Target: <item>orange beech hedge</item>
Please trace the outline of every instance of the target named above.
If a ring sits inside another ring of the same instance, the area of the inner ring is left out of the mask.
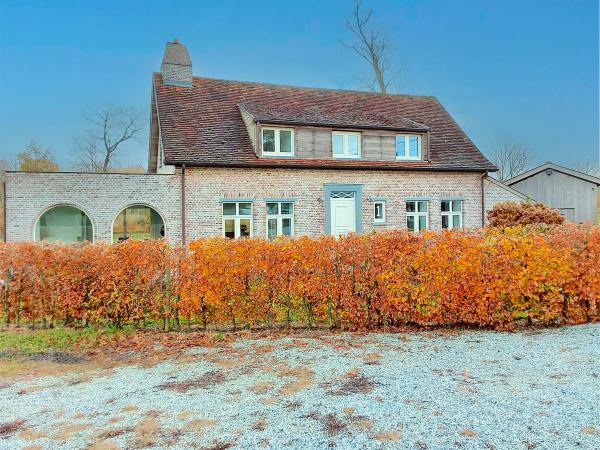
[[[598,320],[600,291],[600,227],[566,225],[545,228],[520,227],[501,230],[490,228],[473,231],[426,232],[418,235],[403,230],[351,236],[337,239],[331,237],[283,239],[270,242],[262,239],[228,240],[221,238],[202,239],[190,243],[188,251],[168,245],[165,241],[127,242],[121,244],[53,245],[26,242],[0,244],[1,314],[4,322],[45,327],[58,323],[79,325],[84,324],[143,325],[150,321],[161,323],[165,329],[193,325],[237,328],[303,322],[309,324],[322,323],[346,329],[374,329],[410,324],[430,326],[461,325],[510,328],[517,318],[546,323],[579,323]]]
[[[530,202],[516,202],[509,201],[496,204],[488,214],[489,226],[502,228],[506,227],[539,224],[558,225],[563,224],[565,220],[558,210],[550,208],[542,203]]]

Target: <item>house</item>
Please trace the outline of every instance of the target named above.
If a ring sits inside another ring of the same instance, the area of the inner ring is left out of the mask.
[[[598,188],[600,184],[600,178],[585,174],[550,162],[547,162],[506,181],[505,184],[552,208],[558,209],[567,220],[580,223],[590,221],[596,223],[598,213],[597,208]]]
[[[497,201],[521,200],[524,196],[486,176],[495,170],[435,97],[384,94],[212,79],[192,76],[192,65],[187,48],[176,40],[167,44],[160,72],[153,74],[152,81],[148,174],[48,173],[6,172],[6,240],[11,241],[25,240],[98,241],[118,242],[127,239],[167,238],[175,244],[206,236],[229,237],[340,234],[400,228],[434,230],[483,226],[486,213]]]

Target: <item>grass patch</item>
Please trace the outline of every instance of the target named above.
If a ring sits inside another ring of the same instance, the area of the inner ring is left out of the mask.
[[[41,353],[51,351],[67,351],[72,349],[76,344],[79,349],[91,348],[98,342],[101,337],[108,336],[118,333],[126,333],[130,330],[118,330],[115,328],[95,328],[91,327],[82,329],[68,328],[57,328],[45,330],[7,329],[0,332],[0,353],[22,354]]]

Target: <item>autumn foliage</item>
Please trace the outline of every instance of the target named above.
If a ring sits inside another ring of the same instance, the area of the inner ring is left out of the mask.
[[[126,242],[121,244],[47,245],[25,242],[0,245],[1,313],[5,322],[44,326],[56,323],[85,324],[143,325],[151,321],[169,329],[189,326],[234,328],[277,325],[300,322],[352,329],[376,329],[406,324],[425,325],[463,325],[507,328],[518,318],[543,323],[581,323],[598,319],[600,292],[600,227],[565,225],[541,231],[526,227],[470,231],[428,232],[419,235],[405,231],[357,235],[336,239],[331,237],[284,239],[273,241],[249,239],[235,241],[218,238],[198,240],[191,243],[187,252],[164,241]]]
[[[506,201],[508,202],[497,203],[492,210],[489,211],[488,218],[490,226],[501,228],[522,225],[542,224],[553,225],[559,225],[564,223],[564,217],[556,210],[548,207],[542,203],[534,202],[518,202]]]

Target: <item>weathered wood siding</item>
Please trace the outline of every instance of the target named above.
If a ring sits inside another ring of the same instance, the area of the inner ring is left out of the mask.
[[[332,142],[331,129],[311,127],[297,127],[295,130],[295,154],[297,158],[318,159],[332,159]]]
[[[290,127],[294,129],[295,158],[318,159],[333,159],[332,148],[332,132],[338,129],[323,127]],[[375,160],[396,161],[395,146],[395,137],[397,132],[385,130],[365,130],[361,132],[361,155],[363,160]],[[421,134],[422,142],[422,150],[423,158],[427,160],[428,150],[428,143],[427,134]],[[262,154],[262,149],[257,150],[257,154]],[[253,135],[257,135],[256,130]],[[355,132],[357,130],[348,130]]]
[[[257,147],[257,128],[256,123],[250,114],[245,111],[244,109],[240,108],[241,116],[246,128],[253,148],[258,157],[261,151]]]
[[[565,174],[556,170],[552,170],[552,174],[548,176],[544,170],[537,174],[512,184],[511,187],[553,208],[561,210],[567,219],[577,222],[597,221],[597,192],[598,188],[594,183]]]

